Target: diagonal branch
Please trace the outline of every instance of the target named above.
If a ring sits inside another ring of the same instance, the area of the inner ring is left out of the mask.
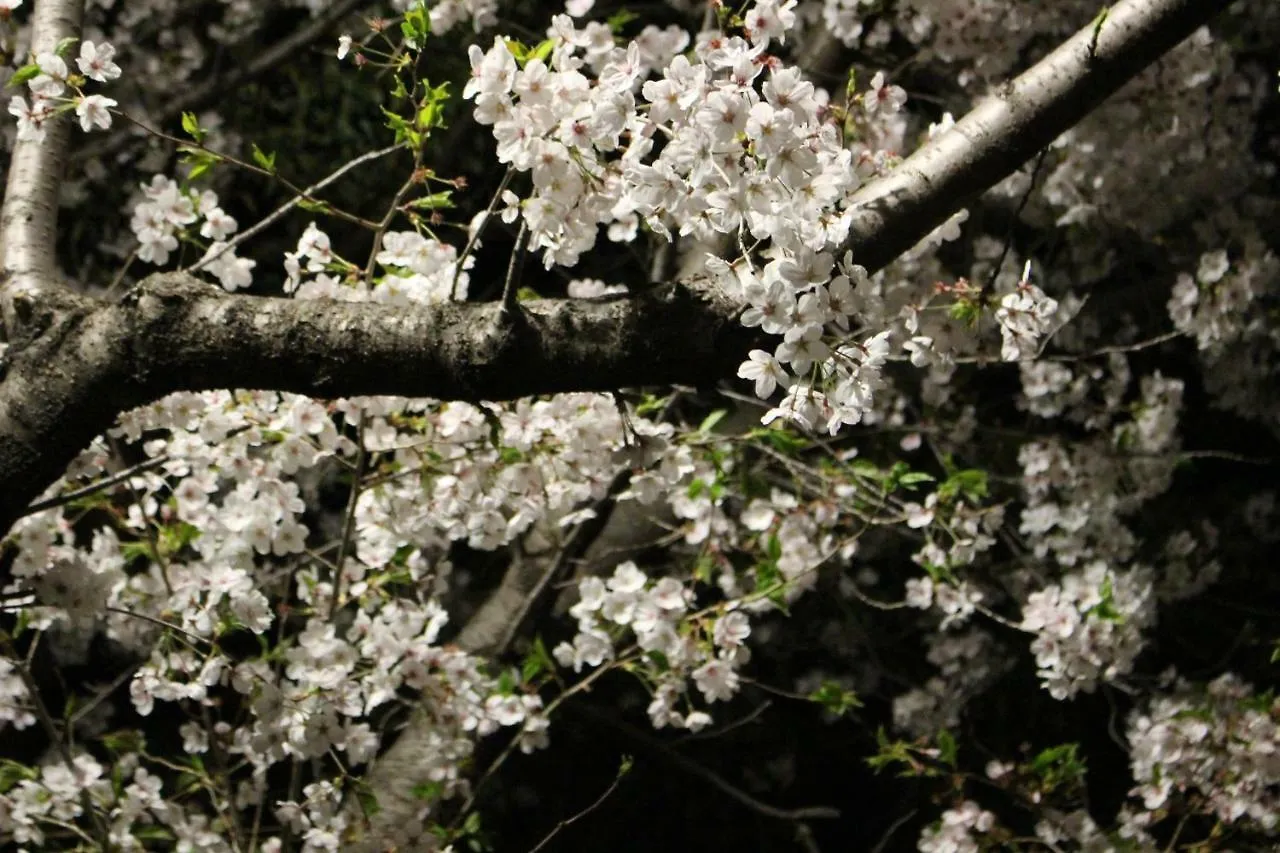
[[[854,202],[859,208],[848,245],[856,261],[871,270],[885,266],[980,193],[999,182],[1076,123],[1145,68],[1230,5],[1219,0],[1125,0],[1108,8],[1100,3],[1100,16],[1028,71],[1000,87],[950,129],[913,154],[889,175],[868,185],[855,195]]]

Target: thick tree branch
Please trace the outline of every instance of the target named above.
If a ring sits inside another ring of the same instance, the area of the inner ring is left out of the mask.
[[[324,397],[386,394],[468,400],[499,400],[534,394],[676,383],[711,384],[734,371],[753,335],[736,321],[737,305],[715,286],[663,287],[638,298],[603,300],[545,300],[522,303],[524,322],[518,326],[500,326],[498,303],[447,303],[410,310],[386,305],[232,296],[183,273],[150,276],[119,304],[106,305],[65,293],[59,301],[15,296],[15,307],[29,333],[13,341],[7,373],[0,385],[0,522],[5,530],[44,486],[56,479],[70,460],[123,411],[177,390],[240,388],[289,391]]]
[[[58,197],[70,131],[70,121],[65,116],[47,120],[44,141],[23,140],[15,143],[9,166],[3,205],[0,210],[0,313],[7,337],[13,337],[18,319],[12,312],[8,294],[21,290],[33,292],[50,287],[58,280],[55,259],[55,246]],[[36,55],[53,51],[62,38],[79,35],[84,2],[80,0],[43,0],[36,4],[32,13],[32,52]]]
[[[174,391],[240,387],[297,392],[322,397],[381,394],[458,399],[508,399],[533,394],[665,384],[707,384],[732,375],[756,337],[737,323],[738,304],[712,283],[669,285],[638,297],[608,300],[548,300],[523,303],[525,322],[517,328],[498,323],[498,304],[446,304],[412,309],[366,304],[229,296],[184,274],[153,275],[120,304],[103,304],[71,296],[5,300],[23,320],[21,334],[13,335],[7,374],[0,383],[0,527],[5,530],[26,506],[118,413]],[[886,177],[867,186],[856,198],[862,206],[850,241],[857,262],[877,270],[920,239],[975,194],[1004,177],[1131,77],[1221,9],[1218,0],[1127,0],[1114,6],[1099,27],[1091,25]],[[17,234],[50,242],[51,217],[39,232],[19,221]],[[60,3],[47,0],[36,8],[56,8]]]
[[[997,183],[1080,120],[1150,64],[1230,5],[1219,0],[1126,0],[1108,8],[1099,2],[1100,16],[1025,73],[1002,86],[954,126],[909,157],[889,175],[864,187],[853,200],[860,207],[848,245],[856,261],[871,270],[888,264],[977,195]]]

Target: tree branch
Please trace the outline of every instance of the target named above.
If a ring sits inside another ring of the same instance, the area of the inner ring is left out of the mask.
[[[758,337],[738,324],[736,300],[710,282],[660,286],[640,296],[610,300],[544,300],[522,303],[526,323],[497,335],[499,304],[450,303],[416,308],[227,295],[183,273],[149,277],[119,304],[104,304],[57,290],[38,298],[10,293],[5,308],[22,322],[10,325],[9,365],[0,387],[0,525],[5,530],[93,437],[107,429],[119,413],[174,391],[237,388],[289,391],[320,397],[384,394],[470,400],[502,400],[537,394],[670,384],[707,385],[732,375]],[[1218,0],[1126,0],[1113,7],[1099,28],[1091,25],[888,175],[862,189],[850,244],[857,261],[873,271],[888,263],[986,187],[997,182],[1221,8]],[[46,247],[45,263],[51,263],[52,204],[42,222],[16,215],[5,223],[20,239],[13,246]],[[41,13],[75,4],[45,0]],[[42,166],[34,176],[57,174],[53,166]],[[50,280],[33,265],[28,275]]]
[[[58,279],[55,256],[58,197],[69,139],[70,123],[66,115],[46,120],[43,141],[24,140],[15,142],[10,162],[0,220],[0,313],[8,339],[14,336],[16,324],[22,321],[12,313],[9,295],[20,290],[36,291],[51,288]],[[41,0],[32,10],[32,52],[37,55],[54,50],[61,39],[79,35],[84,4],[83,0]]]
[[[1229,5],[1218,0],[1123,0],[1107,10],[1025,73],[1000,87],[953,127],[913,154],[887,177],[870,183],[854,196],[858,208],[848,246],[856,262],[873,271],[891,262],[976,196],[997,183],[1070,128],[1149,65]]]

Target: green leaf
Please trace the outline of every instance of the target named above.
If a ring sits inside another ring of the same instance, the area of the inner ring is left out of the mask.
[[[179,521],[160,529],[159,543],[163,551],[168,554],[172,554],[194,541],[201,535],[200,529],[186,522]]]
[[[869,479],[880,479],[882,475],[881,469],[877,465],[870,461],[865,459],[855,459],[850,464],[851,471],[857,476]]]
[[[639,15],[625,8],[614,13],[606,20],[606,24],[615,35],[619,34],[622,28],[629,23],[638,19]]]
[[[667,404],[668,398],[650,394],[646,394],[645,398],[634,408],[638,416],[646,416],[662,410]]]
[[[550,39],[546,39],[532,49],[528,57],[529,60],[538,59],[545,62],[552,54],[557,40]]]
[[[1040,778],[1043,785],[1050,790],[1066,785],[1075,786],[1083,784],[1086,768],[1084,761],[1078,755],[1078,744],[1068,743],[1042,750],[1032,761],[1029,768]]]
[[[789,614],[789,607],[785,596],[786,580],[775,562],[770,561],[758,563],[755,567],[755,593],[762,594],[785,614]]]
[[[728,413],[728,409],[718,409],[706,416],[698,428],[698,433],[708,434]]]
[[[692,575],[695,581],[706,584],[712,583],[713,572],[717,564],[715,560],[710,554],[703,552],[698,557],[693,570]]]
[[[947,729],[943,729],[936,735],[936,740],[939,750],[941,760],[946,764],[952,767],[956,767],[958,750],[956,741],[953,735]]]
[[[794,454],[806,449],[810,446],[810,442],[795,434],[782,429],[768,428],[757,428],[752,430],[747,434],[747,438],[763,441],[780,453],[789,454]]]
[[[414,786],[411,790],[411,792],[415,798],[426,801],[432,801],[438,799],[443,791],[443,785],[438,782],[426,782]]]
[[[977,301],[969,299],[961,299],[952,304],[948,312],[952,318],[962,322],[969,326],[975,326],[981,315],[981,309]]]
[[[500,695],[506,696],[514,693],[517,685],[515,676],[511,670],[505,669],[499,676],[497,685],[497,690]]]
[[[9,87],[17,87],[40,75],[41,72],[37,64],[31,63],[20,67],[10,78],[6,85]]]
[[[546,648],[541,636],[535,636],[533,647],[526,656],[522,664],[521,676],[523,682],[527,683],[532,681],[545,672],[554,672],[555,665],[551,656]]]
[[[516,39],[505,37],[504,42],[506,47],[516,60],[519,65],[523,66],[530,54],[530,48],[522,42]]]
[[[298,207],[305,211],[323,214],[328,214],[332,211],[330,205],[324,202],[310,199],[300,199],[297,203]]]
[[[190,167],[187,176],[187,182],[193,182],[208,171],[221,160],[220,156],[211,152],[191,146],[179,146],[179,152],[183,155],[182,162]]]
[[[836,682],[826,681],[815,691],[808,696],[809,700],[821,705],[829,712],[837,716],[843,716],[855,708],[864,707],[862,703],[853,691],[844,688]]]
[[[202,142],[206,135],[206,131],[200,127],[198,119],[194,113],[183,111],[181,118],[181,125],[184,131],[198,142]]]
[[[55,48],[54,52],[57,56],[65,58],[71,47],[80,41],[79,37],[71,36],[60,39]]]
[[[940,486],[938,490],[938,500],[945,502],[950,502],[961,496],[972,503],[977,503],[988,496],[988,476],[986,472],[978,469],[967,469],[953,472]]]
[[[271,152],[270,154],[263,152],[256,143],[252,143],[252,153],[254,161],[265,170],[274,174],[276,170],[276,152]]]
[[[453,190],[446,190],[417,198],[409,202],[407,206],[412,209],[427,210],[447,209],[455,207],[452,197]]]
[[[130,541],[121,544],[121,553],[127,563],[140,558],[150,560],[153,556],[151,547],[149,542],[141,541]]]
[[[39,775],[38,771],[18,762],[6,758],[0,760],[0,793],[5,793],[20,782],[26,780],[36,780]]]
[[[936,478],[926,473],[920,472],[908,472],[901,476],[897,481],[904,487],[909,488],[913,488],[922,483],[935,481]]]

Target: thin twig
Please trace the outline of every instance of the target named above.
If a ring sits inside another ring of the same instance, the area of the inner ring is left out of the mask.
[[[918,809],[914,808],[894,821],[870,853],[881,853],[886,847],[894,833],[910,820],[918,813]]]
[[[350,549],[354,534],[356,510],[368,461],[369,452],[365,445],[365,438],[367,419],[366,413],[362,409],[357,430],[357,439],[358,447],[356,469],[354,473],[345,514],[342,533],[337,555],[335,559],[333,587],[329,616],[331,620],[340,608],[340,599],[342,584],[344,563]]]
[[[401,142],[378,150],[366,153],[349,161],[319,181],[303,190],[303,194],[295,196],[257,223],[239,234],[229,241],[217,252],[207,256],[191,268],[191,272],[198,272],[219,258],[224,253],[232,250],[272,225],[307,198],[324,189],[353,169],[368,162],[378,159],[403,147]]]
[[[126,616],[141,620],[162,628],[176,632],[197,643],[213,646],[214,642],[209,639],[201,637],[179,626],[156,617],[112,606],[104,608],[108,612]]]
[[[481,234],[490,221],[501,197],[502,193],[508,185],[515,171],[513,166],[509,166],[492,198],[478,227],[470,234],[466,243],[456,262],[453,279],[451,286],[451,297],[454,301],[458,300],[457,285],[466,259],[478,241]]]
[[[298,55],[303,48],[322,35],[337,21],[360,6],[366,0],[336,0],[331,6],[259,53],[248,63],[237,66],[227,75],[210,80],[203,85],[185,90],[154,114],[157,122],[162,123],[214,100],[226,98],[235,87],[264,73],[280,63]],[[78,158],[91,159],[106,157],[141,139],[123,128],[96,145],[91,145],[76,153]]]
[[[1009,253],[1013,232],[1020,216],[1029,200],[1035,187],[1037,178],[1044,162],[1048,147],[1041,149],[1036,158],[1031,174],[1028,186],[1022,195],[1009,222],[1003,242],[1002,250],[992,271],[987,286],[987,293],[993,292],[1000,272]]]
[[[745,716],[733,722],[720,727],[702,732],[690,733],[680,738],[676,742],[681,744],[693,741],[717,738],[724,736],[755,721],[772,706],[772,700],[766,700]]]
[[[629,757],[624,757],[617,774],[609,786],[595,801],[579,812],[569,818],[560,821],[529,853],[537,853],[545,847],[560,831],[589,814],[601,806],[606,799],[613,794],[626,774],[630,771],[631,761]]]
[[[169,460],[168,455],[162,455],[133,466],[127,469],[78,489],[29,505],[18,517],[23,517],[67,504],[81,498],[114,486],[137,475],[161,466]]]
[[[791,809],[783,809],[761,801],[733,785],[712,771],[678,752],[664,742],[629,724],[605,714],[594,708],[580,703],[575,708],[590,717],[618,729],[651,750],[658,753],[683,770],[708,782],[735,801],[763,816],[784,821],[797,822],[813,819],[838,819],[841,813],[835,808],[824,806],[814,806]]]
[[[516,282],[519,277],[519,271],[522,267],[527,233],[527,223],[523,218],[510,258],[502,295],[501,308],[501,316],[509,318],[519,311]]]

